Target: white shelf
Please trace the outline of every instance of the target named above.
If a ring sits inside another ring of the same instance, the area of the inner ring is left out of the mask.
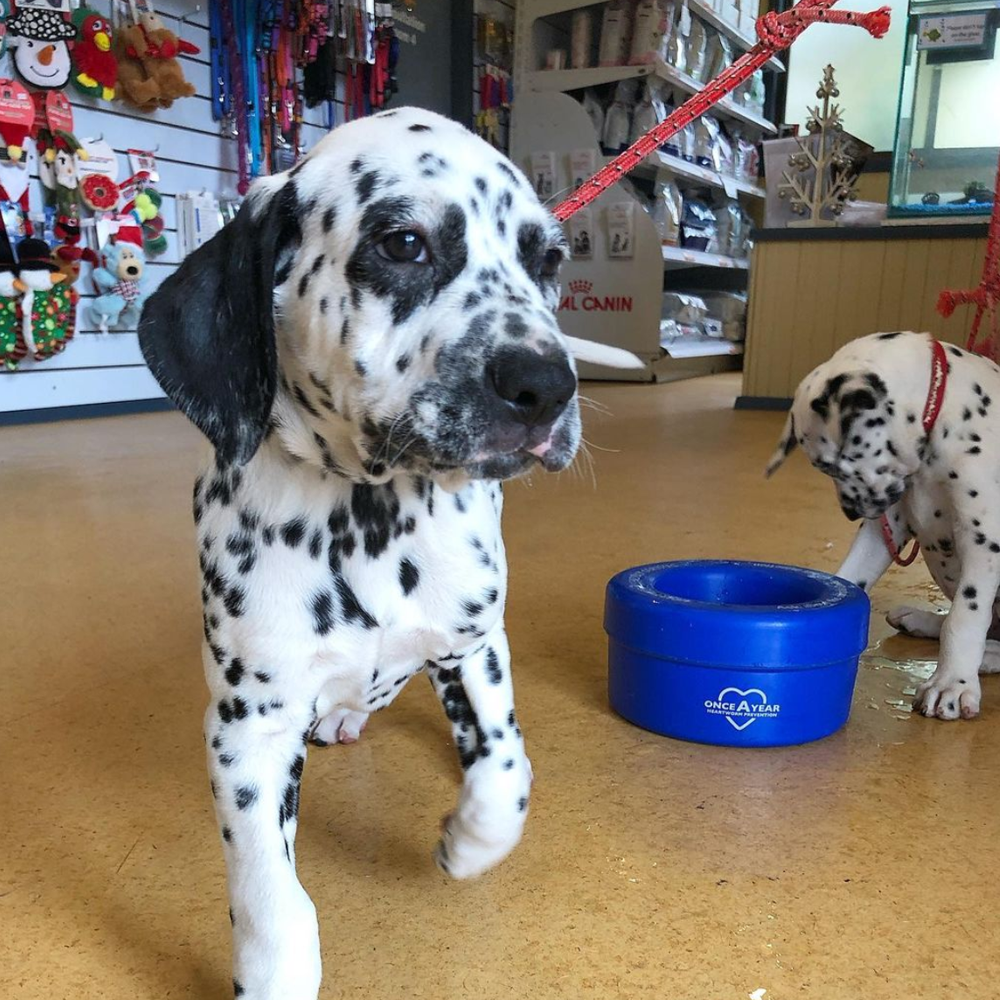
[[[723,339],[695,336],[681,336],[665,342],[661,346],[673,358],[687,358],[733,356],[738,356],[744,354],[744,345]]]
[[[700,266],[746,270],[750,267],[747,259],[735,258],[724,255],[678,247],[663,245],[662,254],[665,265],[676,269]]]
[[[703,0],[688,0],[690,10],[706,23],[728,38],[742,51],[748,51],[756,45],[758,40],[755,36],[742,33],[736,25],[725,19]],[[533,13],[536,18],[545,18],[604,3],[606,0],[534,0]],[[773,56],[765,66],[776,71],[784,71],[784,65]]]
[[[716,171],[685,160],[679,157],[658,151],[654,151],[636,166],[632,172],[643,172],[648,174],[662,168],[676,176],[694,181],[699,184],[723,190],[727,189],[722,176]],[[734,178],[726,177],[738,192],[752,197],[761,198],[767,197],[764,187]],[[604,164],[610,163],[614,157],[604,157]]]
[[[718,12],[709,7],[705,0],[688,0],[689,10],[702,20],[735,43],[742,51],[748,51],[756,45],[759,39],[754,35],[748,36],[741,32],[736,25],[722,17]],[[784,65],[773,55],[765,67],[779,71],[784,71]],[[588,4],[598,0],[588,0]]]
[[[571,91],[629,79],[653,75],[687,94],[696,94],[704,89],[704,84],[660,60],[654,63],[637,66],[599,67],[585,69],[543,70],[528,74],[528,88],[537,91]],[[751,110],[735,104],[729,99],[724,99],[711,108],[711,113],[738,120],[751,125],[764,132],[774,134],[777,130],[773,124]]]

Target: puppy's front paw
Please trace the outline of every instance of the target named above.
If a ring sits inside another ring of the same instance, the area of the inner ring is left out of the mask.
[[[477,877],[496,865],[510,854],[520,841],[526,813],[519,813],[519,820],[508,824],[508,829],[491,829],[487,832],[477,828],[477,824],[462,820],[459,812],[446,817],[442,824],[442,836],[434,853],[435,860],[439,868],[451,877],[457,879],[467,879]]]
[[[926,717],[934,717],[944,720],[971,719],[979,714],[981,691],[978,677],[962,678],[942,672],[939,668],[932,677],[918,688],[913,704],[914,709]]]
[[[939,638],[942,626],[946,616],[907,606],[902,606],[889,612],[886,617],[888,624],[903,634],[913,637],[930,638]]]

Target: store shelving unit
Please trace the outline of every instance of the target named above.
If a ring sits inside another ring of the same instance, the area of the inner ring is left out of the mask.
[[[701,283],[697,276],[725,271],[745,285],[748,260],[663,245],[652,222],[637,203],[634,208],[634,256],[626,259],[608,257],[605,209],[612,204],[635,200],[627,189],[617,184],[591,204],[593,258],[568,260],[563,273],[564,298],[559,313],[561,325],[569,334],[625,348],[641,356],[647,368],[628,377],[644,380],[668,380],[738,366],[743,346],[702,337],[677,342],[665,351],[660,345],[660,318],[664,280],[679,290],[689,278],[691,288]],[[647,65],[555,70],[544,69],[546,51],[552,47],[568,48],[564,15],[576,9],[600,6],[605,0],[523,0],[518,9],[514,59],[515,95],[511,142],[511,155],[529,176],[532,153],[554,152],[557,168],[555,202],[571,185],[570,154],[601,147],[585,109],[569,93],[622,80],[654,76],[686,95],[699,92],[705,84],[659,60]],[[757,200],[765,195],[761,186],[721,175],[713,170],[656,150],[633,172],[646,177],[671,176],[681,187],[722,189],[731,196]],[[690,12],[730,38],[737,50],[748,50],[756,41],[701,0],[688,0]],[[714,109],[718,117],[738,122],[750,133],[762,137],[776,133],[773,123],[728,99]],[[580,371],[586,377],[622,379],[622,373],[585,364]],[[574,295],[573,289],[588,289],[586,298]],[[597,308],[594,303],[611,303],[610,308]],[[597,152],[597,164],[608,160]]]

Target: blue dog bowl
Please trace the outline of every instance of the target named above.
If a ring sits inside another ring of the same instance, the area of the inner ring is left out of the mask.
[[[631,723],[661,734],[690,741],[731,746],[774,746],[804,743],[826,737],[844,725],[849,715],[859,658],[867,645],[870,605],[865,592],[844,580],[812,570],[765,563],[726,561],[686,561],[651,564],[622,571],[608,583],[604,626],[609,636],[609,697],[612,708]]]

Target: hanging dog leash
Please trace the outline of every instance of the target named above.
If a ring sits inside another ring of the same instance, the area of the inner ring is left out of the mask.
[[[553,213],[557,221],[564,222],[624,177],[667,139],[699,117],[725,97],[766,63],[775,53],[788,47],[811,23],[820,22],[860,26],[876,38],[882,38],[890,25],[890,8],[884,7],[869,13],[837,11],[830,9],[837,0],[802,0],[795,7],[781,14],[770,12],[758,19],[756,27],[759,42],[701,90],[580,186],[573,194],[557,206]]]
[[[932,344],[932,355],[931,378],[927,398],[922,416],[922,423],[925,435],[929,437],[936,423],[942,407],[948,378],[948,364],[944,347],[940,341],[934,340]],[[920,543],[915,540],[912,549],[906,556],[902,555],[894,540],[892,528],[889,522],[887,515],[883,514],[880,521],[883,538],[894,563],[902,567],[906,567],[912,564],[920,553]]]

